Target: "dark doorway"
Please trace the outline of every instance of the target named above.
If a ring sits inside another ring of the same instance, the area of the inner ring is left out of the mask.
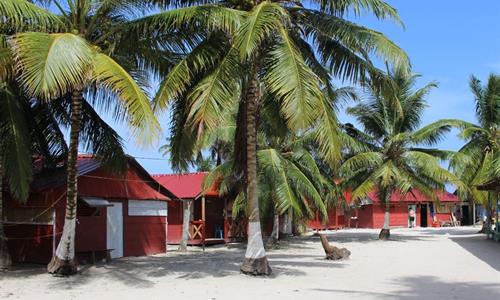
[[[422,204],[420,208],[420,213],[421,225],[419,226],[424,227],[428,227],[428,217],[427,208],[427,204]]]
[[[462,225],[472,225],[472,224],[470,216],[469,205],[462,205],[461,222]]]

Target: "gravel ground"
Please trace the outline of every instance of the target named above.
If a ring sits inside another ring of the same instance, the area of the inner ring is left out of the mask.
[[[280,248],[267,252],[273,271],[273,276],[261,278],[244,276],[239,273],[239,265],[244,254],[244,245],[235,244],[208,247],[204,253],[198,248],[192,248],[188,254],[180,254],[173,251],[163,255],[117,259],[110,263],[91,266],[82,266],[79,274],[68,278],[57,278],[45,273],[43,266],[19,265],[7,272],[0,273],[0,298],[15,299],[178,299],[363,299],[500,299],[500,244],[485,240],[485,236],[474,234],[479,228],[460,227],[452,228],[393,229],[391,241],[377,241],[378,230],[364,229],[355,229],[327,232],[331,244],[348,248],[352,253],[349,261],[326,261],[318,237],[308,236],[290,239],[281,243]]]

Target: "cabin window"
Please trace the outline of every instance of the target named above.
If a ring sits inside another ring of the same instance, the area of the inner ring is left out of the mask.
[[[168,210],[166,201],[162,201],[140,200],[128,200],[128,216],[167,216],[167,212]]]
[[[9,223],[35,224],[45,224],[49,225],[53,224],[53,209],[45,207],[23,207],[21,208],[11,208],[4,210],[4,222]]]
[[[100,216],[101,210],[101,208],[112,206],[112,205],[108,200],[100,198],[94,197],[80,197],[78,202],[77,215],[81,217]]]

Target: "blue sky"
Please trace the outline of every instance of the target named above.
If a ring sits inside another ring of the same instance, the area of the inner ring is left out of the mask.
[[[439,87],[432,92],[427,99],[429,106],[424,115],[423,124],[446,118],[455,118],[471,121],[475,121],[473,98],[468,87],[468,81],[472,73],[485,82],[489,73],[493,72],[500,73],[500,0],[459,1],[455,0],[391,0],[387,1],[397,9],[405,25],[405,30],[390,21],[380,22],[369,16],[362,16],[357,22],[384,33],[407,52],[411,60],[414,72],[422,74],[421,85],[434,80],[439,82]],[[119,125],[114,126],[126,141],[126,150],[130,155],[138,157],[163,158],[158,151],[159,145],[166,143],[163,136],[157,144],[145,149],[134,144],[134,140],[128,137],[128,130]],[[151,173],[171,173],[168,160],[159,160],[139,159],[140,163]],[[453,131],[446,140],[437,145],[442,149],[457,150],[462,144]],[[165,133],[168,133],[169,115],[163,115],[160,120]],[[338,116],[344,123],[349,120],[343,112]]]

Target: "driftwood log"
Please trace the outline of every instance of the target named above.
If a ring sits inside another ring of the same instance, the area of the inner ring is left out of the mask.
[[[335,260],[348,259],[351,253],[348,249],[344,248],[340,248],[330,245],[327,238],[324,234],[319,234],[321,241],[323,247],[326,255],[326,259],[331,260]]]

